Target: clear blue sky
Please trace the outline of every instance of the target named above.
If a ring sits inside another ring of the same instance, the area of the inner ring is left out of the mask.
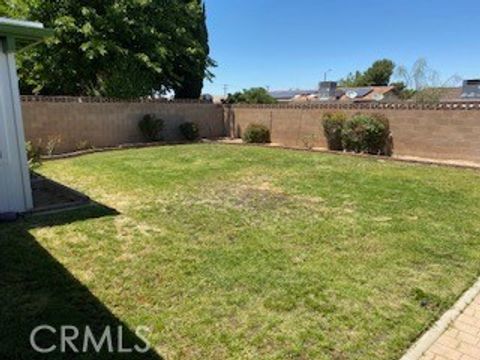
[[[365,69],[376,59],[389,58],[400,64],[410,66],[418,57],[425,57],[431,66],[445,79],[455,74],[465,78],[480,78],[480,0],[474,0],[236,0],[206,0],[212,57],[218,62],[218,67],[213,70],[216,75],[213,83],[207,83],[203,91],[217,95],[223,94],[223,84],[229,84],[229,93],[253,86],[268,86],[272,89],[314,88],[327,69],[334,69],[329,75],[329,80],[336,80],[358,69]]]

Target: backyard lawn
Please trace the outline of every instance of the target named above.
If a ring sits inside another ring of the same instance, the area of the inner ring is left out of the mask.
[[[149,338],[160,358],[173,359],[396,359],[480,276],[480,171],[389,162],[378,160],[265,148],[199,144],[112,152],[44,163],[40,173],[82,192],[109,209],[99,206],[46,217],[34,217],[16,224],[0,225],[0,309],[2,321],[0,354],[14,350],[23,356],[28,350],[28,334],[37,324],[125,323],[131,330],[142,324],[153,328]]]

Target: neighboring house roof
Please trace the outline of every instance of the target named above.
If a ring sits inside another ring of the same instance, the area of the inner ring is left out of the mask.
[[[445,101],[452,101],[461,99],[461,97],[463,93],[463,89],[460,87],[453,87],[449,88],[445,87],[447,88],[437,88],[440,93],[440,100]]]
[[[278,100],[292,100],[296,97],[301,96],[307,96],[313,94],[317,92],[317,90],[302,90],[298,89],[296,90],[286,90],[270,91],[270,96]]]
[[[350,92],[354,92],[356,93],[358,98],[362,98],[367,95],[371,93],[373,91],[373,87],[350,87],[346,88],[340,87],[337,90],[337,96],[340,100],[341,99],[349,100],[348,96],[345,95]]]
[[[349,91],[353,91],[357,93],[357,98],[353,99],[354,102],[366,102],[375,101],[375,95],[382,95],[389,99],[396,99],[395,86],[371,86],[369,87],[351,87],[353,88],[339,87],[336,89],[335,96],[336,100],[345,101],[353,101],[346,95]],[[302,90],[273,91],[269,93],[278,100],[283,101],[301,102],[314,101],[321,101],[319,98],[318,90]],[[440,88],[432,88],[437,95],[440,101],[480,101],[478,98],[471,98],[465,97],[463,87],[442,87]],[[415,95],[412,100],[416,99]]]
[[[269,94],[273,97],[278,100],[290,100],[296,97],[297,96],[306,96],[317,92],[317,90],[303,90],[297,89],[295,90],[287,90],[271,91]]]
[[[432,94],[440,101],[455,101],[460,100],[463,90],[461,87],[445,87],[443,88],[426,88],[428,89],[418,91],[412,98],[414,100],[418,100],[423,97],[425,92]]]
[[[476,98],[469,98],[464,95],[464,89],[461,87],[444,87],[440,88],[429,88],[424,91],[431,91],[434,95],[435,98],[438,98],[438,101],[444,102],[453,101],[480,101],[480,99]],[[413,97],[413,100],[418,100],[421,96],[421,94],[418,94]]]
[[[394,95],[395,86],[372,86],[370,87],[354,88],[350,88],[340,89],[345,91],[344,95],[340,97],[340,100],[351,100],[345,95],[349,91],[354,91],[359,95],[352,101],[375,101],[375,96],[378,95],[388,96],[389,95]]]
[[[368,87],[337,88],[335,95],[335,100],[351,101],[351,100],[346,94],[349,92],[353,92],[357,93],[357,98],[352,101],[373,101],[375,94],[380,94],[385,96],[389,95],[393,96],[394,86],[370,86]],[[270,92],[270,95],[278,100],[297,102],[312,101],[320,101],[318,94],[318,90],[302,90],[297,90],[275,91]]]

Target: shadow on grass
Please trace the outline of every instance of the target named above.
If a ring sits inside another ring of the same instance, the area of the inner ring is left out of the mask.
[[[0,224],[0,359],[147,359],[158,360],[163,359],[153,351],[145,353],[120,353],[117,346],[119,339],[123,338],[123,348],[132,348],[136,345],[145,349],[145,343],[104,305],[64,267],[37,242],[29,231],[34,228],[54,226],[103,217],[118,215],[116,211],[97,204],[59,214],[31,216],[12,224]],[[72,341],[81,352],[86,325],[90,327],[97,342],[108,325],[111,329],[114,353],[109,353],[108,346],[104,346],[100,353],[96,353],[91,342],[86,353],[77,353],[70,349],[67,353],[61,353],[60,340],[61,326],[72,325],[78,328],[80,332],[79,339]],[[30,343],[30,336],[33,329],[40,325],[48,325],[57,330],[56,335],[47,330],[39,332],[35,338],[38,347],[47,348],[56,345],[56,350],[47,354],[40,354],[34,351]],[[117,330],[119,326],[123,326],[123,335],[118,337]]]

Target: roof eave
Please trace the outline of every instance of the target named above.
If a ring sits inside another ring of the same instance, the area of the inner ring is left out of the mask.
[[[23,48],[31,46],[54,34],[54,31],[51,29],[39,28],[34,28],[15,25],[5,24],[0,24],[0,38],[5,38],[10,41],[7,42],[7,51],[17,51]],[[12,39],[15,41],[11,41]]]

